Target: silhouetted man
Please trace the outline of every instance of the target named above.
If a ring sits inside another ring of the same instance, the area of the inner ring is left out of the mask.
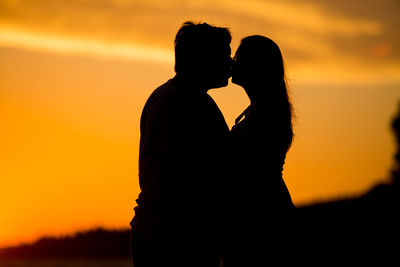
[[[228,29],[211,26],[205,23],[197,24],[186,22],[178,31],[175,41],[175,66],[176,76],[155,90],[148,99],[143,110],[141,120],[141,133],[139,159],[139,182],[141,190],[135,210],[135,216],[132,221],[132,252],[133,262],[136,267],[149,266],[219,266],[218,243],[218,228],[220,173],[220,164],[223,139],[229,130],[221,112],[213,100],[207,93],[208,89],[226,86],[231,72],[231,52],[230,48],[231,36]]]

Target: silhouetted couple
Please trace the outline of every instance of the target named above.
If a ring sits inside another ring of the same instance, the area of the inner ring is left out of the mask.
[[[211,26],[205,23],[197,24],[186,22],[178,31],[175,41],[175,66],[176,76],[155,90],[148,99],[143,109],[140,126],[141,133],[139,159],[139,181],[141,190],[132,222],[131,244],[134,267],[151,266],[220,266],[222,260],[224,266],[242,266],[254,261],[260,266],[268,265],[279,251],[287,249],[288,239],[294,208],[290,195],[282,178],[282,169],[287,151],[292,143],[292,114],[286,86],[282,56],[278,47],[274,42],[264,36],[251,36],[243,39],[232,61],[230,47],[231,37],[229,29]],[[209,89],[227,86],[230,76],[233,82],[243,87],[252,103],[238,118],[234,127],[230,131],[219,108],[207,93]]]

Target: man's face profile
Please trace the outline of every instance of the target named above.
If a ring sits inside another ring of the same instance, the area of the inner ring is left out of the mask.
[[[207,65],[203,71],[203,77],[208,80],[208,88],[216,88],[223,87],[227,86],[229,78],[231,77],[231,69],[232,65],[231,50],[230,46],[227,42],[227,44],[213,47],[211,50],[212,51],[209,55]]]

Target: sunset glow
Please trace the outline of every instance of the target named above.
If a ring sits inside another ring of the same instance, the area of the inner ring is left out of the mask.
[[[134,202],[139,192],[138,169],[139,119],[144,104],[151,91],[174,75],[173,40],[178,29],[185,20],[204,21],[219,26],[229,27],[233,36],[232,47],[233,54],[242,37],[254,34],[266,35],[277,42],[283,53],[296,117],[294,142],[284,166],[284,178],[296,205],[363,193],[377,183],[387,180],[395,147],[388,126],[400,100],[400,40],[399,3],[390,0],[352,1],[309,0],[301,1],[222,0],[188,1],[61,0],[7,1],[0,2],[0,247],[32,241],[44,235],[60,235],[94,227],[127,228],[133,215]],[[209,91],[223,112],[229,127],[249,102],[241,87],[231,84],[225,88]]]

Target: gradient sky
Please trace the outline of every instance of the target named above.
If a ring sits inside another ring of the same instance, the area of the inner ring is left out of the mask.
[[[394,150],[394,143],[388,126],[400,100],[400,3],[395,0],[308,0],[300,1],[212,0],[206,1],[164,0],[1,0],[0,6],[0,247],[33,240],[43,235],[56,235],[99,226],[114,228],[128,227],[139,190],[137,174],[140,112],[149,94],[159,85],[173,76],[173,39],[180,25],[187,20],[202,21],[230,28],[233,36],[232,50],[235,51],[241,38],[253,34],[265,35],[276,41],[283,51],[296,116],[294,141],[284,168],[284,177],[296,205],[362,193],[375,184],[387,180]],[[249,101],[239,86],[230,86],[209,92],[221,108],[230,127]]]

